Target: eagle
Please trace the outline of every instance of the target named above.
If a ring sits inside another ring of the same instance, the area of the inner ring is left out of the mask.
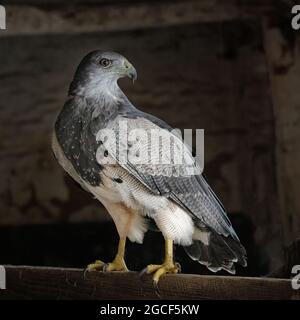
[[[213,272],[224,270],[232,274],[235,273],[235,262],[245,267],[247,263],[246,253],[221,203],[199,170],[199,166],[190,148],[168,124],[153,115],[141,111],[133,105],[118,85],[118,79],[125,77],[137,80],[137,72],[133,65],[121,54],[96,50],[86,55],[80,63],[70,85],[67,99],[55,122],[52,140],[52,147],[55,157],[66,172],[86,191],[90,193],[105,207],[115,224],[119,237],[119,244],[115,258],[110,264],[97,260],[86,267],[90,271],[128,271],[124,258],[127,238],[131,241],[142,244],[144,236],[152,223],[161,232],[165,240],[165,257],[162,264],[149,264],[144,271],[152,275],[154,283],[157,284],[161,276],[168,273],[178,273],[181,267],[175,262],[173,251],[174,244],[183,246],[188,256],[206,267]],[[159,143],[155,143],[148,137],[155,131],[163,135]],[[186,161],[178,163],[173,158],[182,159],[182,153]],[[171,150],[167,141],[173,141]],[[126,125],[125,132],[121,127]]]

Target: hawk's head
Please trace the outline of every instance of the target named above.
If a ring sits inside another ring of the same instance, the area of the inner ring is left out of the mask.
[[[92,51],[83,58],[78,67],[70,87],[69,94],[84,94],[87,92],[91,93],[104,88],[113,87],[119,78],[126,77],[136,80],[137,78],[137,72],[133,66],[126,58],[119,54],[114,52]]]

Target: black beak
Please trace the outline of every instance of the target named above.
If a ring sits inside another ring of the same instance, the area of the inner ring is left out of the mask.
[[[134,67],[133,66],[127,70],[127,74],[129,78],[130,78],[134,81],[137,80],[137,73]]]

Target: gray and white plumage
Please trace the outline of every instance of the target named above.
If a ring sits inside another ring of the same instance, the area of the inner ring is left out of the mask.
[[[121,55],[111,52],[94,51],[87,55],[79,65],[70,88],[68,98],[56,121],[53,139],[53,150],[59,162],[70,175],[86,190],[93,194],[106,208],[112,217],[120,235],[126,235],[132,241],[142,243],[144,235],[148,229],[147,218],[152,218],[164,236],[183,246],[190,257],[214,271],[223,269],[231,273],[235,271],[234,262],[246,266],[246,253],[233,228],[222,205],[201,174],[189,175],[167,175],[163,173],[164,167],[156,166],[155,170],[145,163],[138,165],[129,161],[121,163],[112,146],[101,139],[99,132],[107,127],[116,133],[116,138],[120,140],[118,126],[121,121],[126,121],[129,130],[141,128],[149,132],[153,129],[161,130],[174,139],[179,148],[182,143],[174,134],[171,127],[161,120],[134,107],[118,86],[117,81],[120,77],[129,76],[136,79],[136,72],[132,65]],[[151,153],[158,157],[164,155],[166,149],[154,147],[150,144],[143,144],[139,150],[142,155]],[[105,156],[115,159],[115,164],[107,164],[107,159],[98,157],[99,148],[103,148]],[[196,169],[197,164],[192,157],[188,148],[183,145],[183,151]],[[128,144],[128,153],[135,149],[137,143],[141,144],[138,137]],[[134,217],[128,228],[127,215],[128,209]],[[110,66],[101,66],[103,59],[109,60]]]

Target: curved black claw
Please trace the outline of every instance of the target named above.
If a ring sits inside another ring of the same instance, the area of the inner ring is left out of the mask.
[[[108,263],[105,263],[102,268],[102,272],[106,273],[107,272],[109,271],[107,270],[109,265]]]
[[[153,280],[154,281],[152,281],[155,293],[160,299],[161,297],[161,295],[159,289],[158,282]]]
[[[95,270],[97,269],[92,270],[87,267],[84,269],[84,271],[83,276],[85,280],[86,278],[86,274],[90,272],[105,272],[104,267],[105,269],[106,264],[104,265],[103,266],[102,270],[99,269]]]
[[[148,274],[147,269],[147,267],[146,267],[140,271],[139,276],[141,278],[142,278],[146,275]]]
[[[178,273],[181,273],[182,269],[180,263],[176,262],[175,261],[175,265],[178,269]]]

